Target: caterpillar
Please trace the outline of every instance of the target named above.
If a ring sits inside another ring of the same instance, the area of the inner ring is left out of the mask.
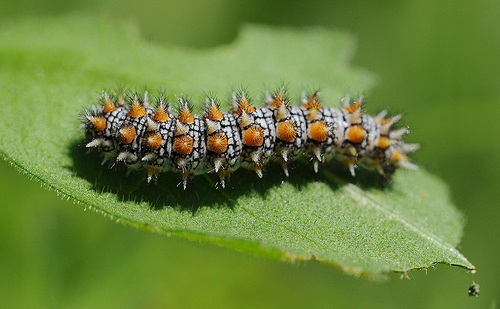
[[[272,93],[266,90],[263,107],[254,107],[245,91],[232,92],[230,112],[221,112],[219,100],[214,96],[206,96],[203,117],[193,114],[190,100],[185,97],[177,98],[179,105],[177,115],[172,114],[170,105],[163,94],[157,98],[155,107],[151,106],[147,90],[142,97],[136,93],[127,96],[121,91],[117,94],[103,93],[100,105],[84,111],[83,122],[87,148],[95,148],[104,155],[103,165],[108,159],[123,163],[131,169],[146,169],[148,183],[156,179],[161,172],[174,171],[181,175],[183,188],[186,189],[188,181],[195,175],[214,172],[219,176],[221,186],[225,188],[228,177],[240,167],[252,170],[261,178],[267,162],[274,161],[281,165],[285,175],[289,176],[288,164],[304,154],[312,162],[314,171],[318,172],[320,164],[332,158],[344,163],[354,177],[358,163],[374,168],[386,179],[390,179],[397,168],[418,169],[417,165],[410,162],[409,153],[419,148],[418,144],[404,143],[403,136],[408,132],[408,128],[392,129],[393,125],[400,119],[401,115],[385,118],[388,112],[384,111],[373,117],[362,112],[363,96],[351,103],[349,96],[343,99],[343,106],[339,108],[327,108],[322,106],[318,91],[308,94],[303,92],[298,106],[291,105],[284,86]]]

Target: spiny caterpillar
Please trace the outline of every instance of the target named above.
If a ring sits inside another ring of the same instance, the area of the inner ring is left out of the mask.
[[[408,128],[392,129],[393,124],[400,119],[401,115],[385,118],[386,110],[373,117],[362,113],[362,96],[351,104],[349,97],[343,99],[343,108],[326,108],[321,105],[317,91],[309,95],[303,92],[300,106],[290,105],[284,87],[275,93],[265,92],[264,107],[253,107],[245,91],[233,92],[230,111],[226,114],[220,110],[218,100],[214,97],[206,97],[203,117],[194,115],[188,99],[178,97],[179,105],[177,116],[173,114],[164,96],[160,94],[155,108],[151,106],[147,91],[142,98],[138,94],[126,96],[121,93],[111,96],[104,92],[101,105],[85,112],[84,125],[87,142],[86,147],[98,149],[104,156],[103,163],[110,160],[123,163],[131,169],[146,169],[148,182],[156,180],[159,174],[168,171],[175,171],[181,175],[184,190],[189,179],[195,175],[214,171],[220,177],[220,184],[224,187],[228,176],[240,167],[255,171],[259,177],[263,177],[263,170],[268,161],[275,161],[283,167],[285,175],[289,175],[288,164],[301,155],[306,155],[313,164],[314,170],[318,173],[319,165],[332,157],[346,165],[354,177],[358,162],[375,169],[388,180],[398,167],[414,169],[418,167],[409,161],[408,153],[418,149],[419,144],[405,144],[402,136],[408,132]]]

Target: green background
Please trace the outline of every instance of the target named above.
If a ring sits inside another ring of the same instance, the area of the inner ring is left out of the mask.
[[[238,308],[314,307],[372,308],[405,307],[425,308],[490,307],[500,295],[499,281],[500,239],[499,214],[500,154],[500,3],[495,1],[458,2],[454,1],[343,1],[306,3],[302,1],[221,1],[215,2],[185,1],[177,3],[148,0],[141,3],[137,1],[3,1],[0,5],[0,21],[20,16],[61,15],[76,11],[102,15],[111,19],[127,19],[140,25],[144,38],[166,45],[186,45],[197,49],[228,43],[235,37],[241,24],[249,22],[282,25],[321,25],[343,29],[357,36],[359,43],[354,65],[369,69],[380,76],[379,84],[368,96],[368,111],[372,113],[387,107],[394,113],[404,112],[404,123],[411,125],[410,141],[422,143],[422,148],[416,155],[416,162],[449,182],[454,203],[468,218],[463,241],[458,249],[477,267],[477,274],[473,275],[461,269],[439,266],[428,271],[412,272],[409,280],[392,275],[389,282],[375,283],[349,276],[330,266],[311,262],[293,265],[255,257],[212,246],[164,237],[115,224],[97,215],[84,213],[82,207],[59,199],[54,192],[44,190],[4,162],[0,163],[0,296],[3,306],[10,307],[152,307],[185,308],[193,307]],[[473,280],[481,284],[481,297],[467,297],[467,289]]]

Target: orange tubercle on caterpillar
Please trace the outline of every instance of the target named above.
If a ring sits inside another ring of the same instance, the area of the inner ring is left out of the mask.
[[[274,100],[269,106],[269,107],[274,108],[278,108],[282,106],[283,105],[286,107],[288,107],[288,103],[286,101],[284,92],[282,89],[276,96]]]
[[[206,118],[212,121],[218,121],[222,120],[224,116],[217,106],[215,104],[211,106],[210,107],[206,114]]]
[[[289,142],[293,142],[296,138],[297,134],[296,125],[291,121],[286,121],[278,123],[277,131],[276,133],[278,138],[284,141]]]
[[[178,117],[178,121],[184,124],[192,124],[194,121],[194,117],[190,109],[186,106],[182,108]]]
[[[321,117],[321,115],[320,110],[324,108],[323,107],[319,102],[318,92],[316,91],[311,95],[307,101],[300,106],[308,111],[308,113],[307,118],[312,121],[317,119]]]
[[[161,145],[162,139],[161,134],[160,134],[156,132],[154,133],[148,133],[146,136],[146,143],[149,148],[154,149],[158,149]]]
[[[87,119],[91,122],[94,127],[95,131],[100,132],[105,130],[107,125],[106,119],[102,116],[88,116]]]
[[[390,146],[395,143],[395,141],[386,136],[381,136],[379,139],[377,146],[378,147],[382,149],[386,149]]]
[[[158,122],[165,122],[169,120],[169,116],[166,107],[162,105],[160,105],[157,109],[155,113],[152,118],[154,120]]]
[[[193,138],[185,135],[183,136],[177,137],[174,142],[173,149],[176,152],[183,155],[187,155],[191,153],[193,150],[194,143]]]
[[[353,104],[348,107],[344,108],[344,112],[345,111],[348,113],[353,113],[359,109],[361,108],[361,104],[357,102],[354,102]]]
[[[238,105],[238,107],[235,113],[237,116],[241,116],[244,111],[246,114],[250,114],[254,112],[255,110],[256,109],[252,106],[250,104],[247,99],[243,98],[242,98]]]
[[[310,138],[318,142],[322,142],[326,140],[327,139],[330,128],[324,121],[317,121],[312,124],[310,128],[309,134]]]
[[[348,132],[347,135],[347,139],[352,142],[355,143],[361,143],[367,134],[366,130],[360,125],[354,125],[350,127]]]
[[[391,159],[392,162],[405,161],[409,161],[409,158],[405,155],[402,152],[400,148],[397,148],[393,153],[390,159]]]
[[[208,150],[212,151],[218,154],[220,154],[226,151],[228,147],[228,140],[226,135],[221,133],[216,133],[216,134],[209,136],[207,146]]]
[[[110,100],[108,96],[106,96],[104,102],[103,112],[106,113],[112,112],[113,111],[117,109],[117,106]]]
[[[118,135],[120,141],[124,144],[129,144],[134,140],[137,135],[136,129],[132,125],[128,125],[121,128]]]
[[[323,108],[323,107],[319,102],[318,96],[318,92],[316,92],[312,94],[306,103],[302,105],[302,107],[308,110],[318,110]]]
[[[133,101],[130,109],[128,113],[128,116],[135,118],[142,117],[146,114],[146,111],[144,107],[139,101],[136,96]]]
[[[244,131],[243,138],[243,143],[248,146],[260,146],[263,144],[264,136],[264,131],[261,127],[257,126],[252,126]]]
[[[147,165],[144,166],[144,167],[149,176],[152,176],[158,174],[162,172],[162,170],[161,168]]]

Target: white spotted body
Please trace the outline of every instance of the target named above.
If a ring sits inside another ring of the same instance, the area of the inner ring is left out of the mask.
[[[405,128],[393,130],[392,125],[400,119],[400,115],[385,119],[385,111],[374,117],[363,113],[361,109],[362,98],[352,103],[347,97],[342,108],[325,108],[320,103],[317,91],[311,95],[303,94],[300,106],[291,106],[282,87],[277,93],[266,92],[263,107],[253,107],[244,92],[232,95],[232,107],[229,113],[221,112],[215,98],[206,98],[204,115],[200,117],[193,114],[188,99],[178,98],[180,106],[177,116],[173,114],[163,96],[159,98],[155,109],[150,106],[147,91],[142,99],[137,94],[127,100],[120,94],[111,97],[104,92],[103,105],[86,112],[84,124],[88,147],[97,149],[105,155],[105,161],[111,159],[122,162],[132,168],[144,168],[148,174],[148,181],[155,179],[161,172],[174,171],[182,176],[184,189],[192,176],[214,171],[219,177],[223,188],[228,176],[241,166],[254,171],[261,178],[265,167],[271,160],[280,163],[287,177],[289,173],[287,166],[298,157],[305,155],[312,161],[316,173],[321,164],[333,157],[347,166],[353,175],[358,164],[376,168],[381,175],[389,179],[398,167],[417,169],[416,165],[410,162],[408,154],[418,148],[418,144],[405,144],[402,137],[409,131]]]

